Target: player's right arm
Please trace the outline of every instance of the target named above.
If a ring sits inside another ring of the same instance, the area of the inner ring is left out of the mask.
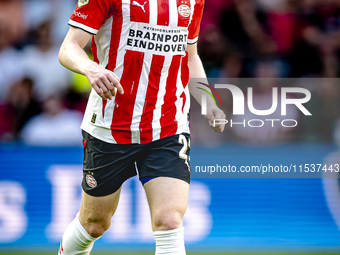
[[[83,49],[91,38],[91,34],[77,28],[70,27],[69,31],[64,40],[62,44],[60,49],[58,58],[60,63],[65,67],[72,71],[86,76],[94,90],[104,99],[112,99],[116,94],[116,88],[120,94],[124,93],[123,89],[119,81],[119,78],[112,72],[102,67],[95,62],[90,59],[89,58]]]

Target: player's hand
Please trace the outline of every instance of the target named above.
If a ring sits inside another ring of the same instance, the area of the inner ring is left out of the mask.
[[[223,111],[216,106],[212,106],[207,108],[207,115],[205,115],[205,116],[208,121],[210,126],[215,132],[222,133],[224,130],[226,121],[215,121],[218,120],[226,120],[226,116]]]
[[[104,99],[108,99],[112,100],[114,95],[115,97],[117,89],[120,94],[124,94],[124,90],[119,81],[119,79],[113,72],[106,69],[93,62],[94,63],[90,66],[85,74],[94,90],[95,90],[100,97]]]

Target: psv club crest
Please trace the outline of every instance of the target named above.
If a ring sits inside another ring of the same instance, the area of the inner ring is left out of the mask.
[[[78,7],[80,7],[84,6],[88,4],[90,0],[78,0]]]
[[[88,174],[87,176],[86,174],[86,181],[89,187],[91,188],[95,188],[97,186],[97,182],[93,176]]]
[[[181,16],[186,18],[190,16],[190,7],[188,5],[184,4],[180,5],[178,8],[178,12]]]

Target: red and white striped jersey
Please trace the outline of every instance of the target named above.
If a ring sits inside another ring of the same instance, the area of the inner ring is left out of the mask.
[[[99,139],[107,142],[122,144],[139,143],[144,144],[168,136],[184,132],[189,133],[188,117],[190,100],[188,85],[189,80],[188,57],[186,50],[187,44],[196,43],[204,4],[202,0],[79,0],[76,8],[70,19],[69,25],[82,29],[89,33],[93,34],[92,43],[92,49],[94,60],[102,66],[114,72],[119,78],[125,92],[123,95],[117,94],[114,100],[102,100],[92,88],[82,125],[82,129]]]

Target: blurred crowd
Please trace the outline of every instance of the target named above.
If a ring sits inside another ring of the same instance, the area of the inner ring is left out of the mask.
[[[83,113],[85,109],[90,86],[85,78],[69,71],[60,65],[58,58],[58,52],[62,41],[68,30],[68,20],[74,9],[77,1],[71,0],[60,0],[56,1],[44,0],[31,0],[27,1],[15,0],[0,0],[0,120],[0,139],[4,142],[21,141],[30,145],[43,145],[49,146],[68,145],[72,146],[81,144],[80,126]]]
[[[201,57],[205,63],[209,76],[220,77],[254,77],[253,71],[258,61],[269,61],[276,66],[279,77],[338,77],[339,73],[340,21],[340,1],[336,0],[207,0],[202,26],[201,39],[199,44],[201,51]]]
[[[292,141],[323,142],[332,142],[336,137],[340,137],[340,87],[336,79],[340,73],[340,0],[206,0],[198,46],[200,55],[208,77],[221,80],[235,78],[259,78],[264,81],[268,78],[325,78],[314,84],[298,84],[299,87],[304,87],[311,91],[313,100],[307,105],[314,117],[302,116],[300,111],[292,110],[289,114],[300,121],[298,127],[289,130],[273,129],[235,129],[227,128],[224,135],[217,138],[218,142],[239,141],[250,143],[272,143]],[[0,140],[4,142],[20,141],[33,145],[80,145],[81,138],[79,128],[89,92],[91,88],[85,77],[70,72],[59,64],[57,56],[60,45],[68,29],[67,22],[76,5],[77,0],[0,0]],[[265,109],[271,107],[260,102],[271,102],[272,88],[278,86],[274,81],[254,84],[254,106]],[[207,127],[203,117],[193,117],[195,125],[191,125],[194,132],[193,137],[198,143],[214,140],[214,134],[207,129],[207,136],[195,135],[195,127],[200,129],[199,133]],[[222,106],[230,120],[231,114],[232,99]],[[192,112],[200,112],[199,106],[193,103]],[[89,46],[86,50],[91,58]],[[230,95],[226,94],[224,98],[230,99]]]

